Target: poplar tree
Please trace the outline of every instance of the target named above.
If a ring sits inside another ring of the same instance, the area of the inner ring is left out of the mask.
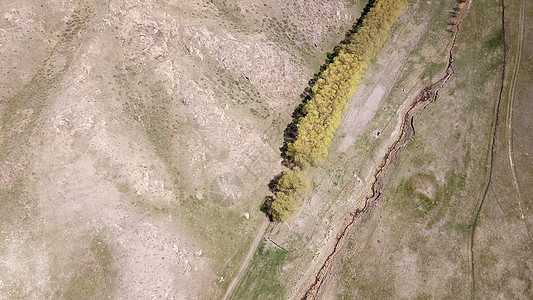
[[[375,56],[387,37],[391,27],[400,14],[408,0],[376,0],[360,24],[347,39],[347,43],[339,45],[339,52],[320,74],[312,88],[310,98],[302,107],[303,117],[299,119],[296,129],[296,137],[293,142],[287,145],[286,156],[293,167],[282,174],[276,184],[274,192],[275,196],[270,208],[272,216],[275,221],[281,221],[285,220],[298,210],[309,187],[308,172],[309,168],[318,164],[322,159],[328,155],[328,148],[341,121],[341,114],[347,107],[347,101],[353,94],[364,73],[370,64],[371,58]]]

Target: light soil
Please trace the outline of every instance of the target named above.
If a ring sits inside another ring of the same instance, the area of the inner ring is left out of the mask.
[[[0,298],[108,298],[140,299],[163,298],[189,299],[222,297],[231,279],[237,274],[248,249],[265,218],[259,209],[268,182],[281,168],[278,150],[285,125],[315,67],[355,20],[360,4],[342,0],[319,3],[271,1],[112,1],[3,1],[0,5],[0,289]]]

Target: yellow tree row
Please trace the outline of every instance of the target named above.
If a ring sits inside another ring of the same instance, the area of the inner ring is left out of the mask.
[[[336,57],[319,76],[311,90],[311,97],[304,105],[302,110],[305,115],[298,121],[295,141],[288,144],[287,153],[288,159],[294,167],[282,174],[276,185],[275,196],[270,208],[272,218],[276,221],[286,220],[291,214],[299,209],[308,187],[307,169],[315,165],[328,154],[328,149],[334,134],[341,122],[341,114],[347,107],[347,101],[353,95],[356,86],[369,65],[371,58],[375,56],[387,37],[390,28],[400,14],[406,4],[407,0],[376,0],[354,33],[348,37],[348,42],[342,45]]]

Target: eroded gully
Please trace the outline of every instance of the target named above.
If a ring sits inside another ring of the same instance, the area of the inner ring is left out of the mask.
[[[415,132],[413,125],[413,118],[418,112],[437,99],[439,91],[447,82],[454,73],[453,64],[453,53],[460,30],[462,21],[472,0],[467,1],[467,8],[458,17],[458,21],[456,24],[453,37],[450,48],[448,52],[448,63],[444,75],[438,80],[423,89],[416,97],[410,105],[403,116],[399,135],[389,147],[381,163],[375,170],[372,178],[370,190],[365,198],[363,207],[356,210],[350,213],[350,217],[337,236],[334,246],[318,271],[313,282],[307,290],[301,300],[315,299],[329,270],[334,258],[341,248],[350,230],[354,225],[360,216],[368,210],[373,202],[379,199],[383,185],[383,178],[385,172],[399,152],[403,148],[413,139]]]

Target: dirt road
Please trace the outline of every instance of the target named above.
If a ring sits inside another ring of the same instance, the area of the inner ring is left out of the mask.
[[[242,263],[238,273],[234,279],[231,282],[222,299],[225,300],[229,299],[233,292],[240,282],[252,259],[253,255],[256,251],[262,239],[267,228],[270,223],[268,219],[265,218],[258,231],[254,239],[244,260]]]

